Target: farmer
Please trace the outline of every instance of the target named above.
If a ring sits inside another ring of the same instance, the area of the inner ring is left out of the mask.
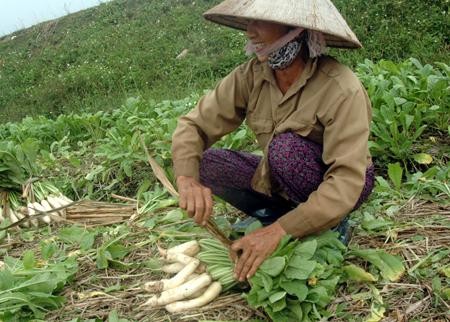
[[[205,18],[217,23],[246,31],[248,42],[246,49],[257,57],[239,66],[218,83],[217,87],[201,99],[192,111],[179,119],[172,146],[174,169],[180,196],[180,206],[200,224],[204,225],[211,214],[213,205],[212,194],[216,195],[250,216],[258,218],[266,226],[234,242],[232,249],[241,253],[235,267],[235,275],[241,281],[253,275],[259,266],[276,248],[281,238],[286,234],[301,237],[337,227],[344,218],[367,198],[373,188],[374,170],[368,148],[369,125],[371,117],[371,105],[364,88],[351,70],[324,54],[326,47],[359,48],[361,44],[332,3],[328,0],[226,0],[204,14]],[[218,139],[239,127],[244,120],[254,133],[263,152],[263,156],[237,151],[210,148]]]

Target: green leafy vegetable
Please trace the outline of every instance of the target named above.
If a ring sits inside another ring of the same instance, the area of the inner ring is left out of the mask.
[[[362,268],[353,264],[351,264],[343,267],[344,272],[346,273],[349,280],[351,280],[359,282],[374,282],[377,280],[373,275],[366,271]]]
[[[381,274],[384,278],[389,280],[393,282],[398,281],[403,275],[405,271],[405,268],[400,258],[396,256],[391,255],[381,250],[369,249],[361,250],[363,249],[352,249],[350,254],[357,256],[369,262],[375,266],[379,269]]]
[[[43,318],[46,310],[60,308],[64,302],[64,298],[55,294],[71,279],[77,270],[77,264],[75,260],[71,258],[54,263],[49,263],[42,267],[36,267],[36,261],[32,251],[26,251],[21,261],[10,257],[5,258],[5,266],[0,272],[0,319],[6,319],[11,316],[26,318],[31,312],[35,318]]]
[[[311,321],[327,316],[326,307],[331,302],[340,279],[343,254],[346,248],[337,238],[337,233],[331,232],[326,232],[320,235],[308,238],[303,241],[293,240],[284,237],[275,252],[260,267],[255,275],[250,279],[251,289],[245,296],[249,305],[255,308],[263,308],[273,321]]]
[[[260,266],[260,270],[265,273],[266,273],[271,276],[275,276],[279,275],[284,268],[286,263],[286,261],[284,257],[273,257],[268,259]]]

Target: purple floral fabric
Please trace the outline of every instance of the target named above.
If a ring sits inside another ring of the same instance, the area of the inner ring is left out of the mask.
[[[321,158],[322,154],[322,146],[294,133],[289,132],[276,135],[269,145],[269,161],[273,184],[280,187],[288,196],[291,201],[297,204],[306,201],[309,195],[316,190],[323,180],[323,176],[327,169]],[[202,183],[210,188],[215,194],[220,196],[223,189],[228,188],[251,190],[251,180],[258,165],[261,157],[253,154],[224,149],[217,149],[211,148],[204,152],[200,166],[200,179]],[[365,186],[354,209],[358,208],[369,196],[374,186],[374,168],[372,164],[366,171]]]

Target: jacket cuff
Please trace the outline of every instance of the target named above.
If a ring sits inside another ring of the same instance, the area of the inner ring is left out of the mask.
[[[288,234],[292,236],[297,238],[305,236],[311,233],[311,231],[314,231],[314,227],[306,220],[305,221],[299,213],[297,209],[295,209],[280,217],[277,221],[282,227],[286,232]],[[303,222],[299,225],[299,221]]]
[[[318,233],[334,227],[340,222],[342,218],[338,217],[334,218],[328,218],[322,221],[318,221],[317,217],[309,215],[309,213],[313,213],[311,210],[311,212],[303,208],[306,205],[302,204],[278,219],[277,221],[288,234],[294,237],[299,238]]]
[[[181,159],[177,160],[173,160],[173,165],[175,177],[176,178],[180,176],[184,176],[193,177],[197,180],[199,180],[199,160],[195,159]]]

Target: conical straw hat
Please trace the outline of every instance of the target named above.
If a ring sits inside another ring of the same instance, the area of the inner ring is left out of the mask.
[[[207,11],[203,14],[206,19],[211,21],[237,29],[246,30],[247,23],[251,20],[260,20],[267,21],[319,31],[324,34],[327,46],[331,47],[358,48],[363,47],[344,19],[330,0],[226,0],[218,5]]]

